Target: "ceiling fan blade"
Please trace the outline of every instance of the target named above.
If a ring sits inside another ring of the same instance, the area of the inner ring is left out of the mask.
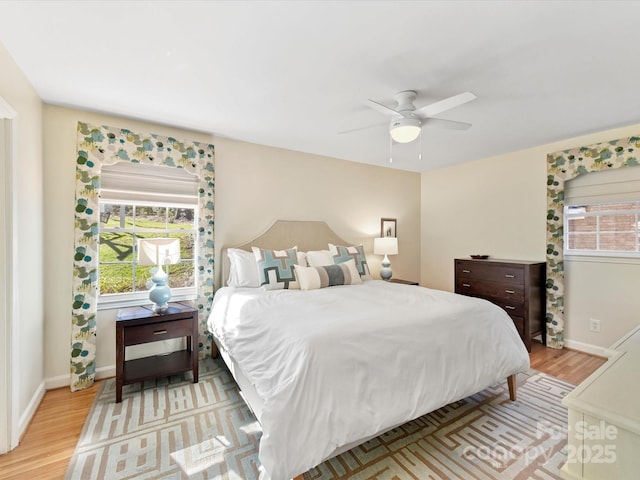
[[[476,99],[477,97],[471,92],[465,92],[423,107],[415,111],[418,115],[423,116],[430,117],[459,106]]]
[[[422,125],[431,127],[431,126],[444,129],[455,130],[466,130],[470,128],[472,124],[462,122],[443,119],[429,117],[421,120]]]
[[[385,115],[387,115],[390,113],[397,115],[400,115],[396,110],[383,104],[376,102],[372,100],[368,99],[366,103],[368,106],[381,113]]]
[[[388,122],[384,122],[386,123],[380,123],[372,125],[365,126],[347,130],[344,130],[337,133],[339,134],[343,134],[350,133],[367,129],[383,126],[388,126]]]

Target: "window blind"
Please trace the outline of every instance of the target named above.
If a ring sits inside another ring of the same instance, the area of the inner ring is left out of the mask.
[[[198,183],[197,177],[180,168],[124,162],[119,162],[113,165],[103,166],[101,174],[101,201],[110,203],[133,202],[192,205],[197,203]]]
[[[583,174],[565,183],[565,205],[586,205],[598,203],[607,203],[625,201],[640,201],[640,167],[632,166]]]

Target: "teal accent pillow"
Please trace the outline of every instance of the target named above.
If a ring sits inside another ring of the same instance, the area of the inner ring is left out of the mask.
[[[296,249],[278,250],[266,250],[256,247],[252,247],[258,268],[259,282],[261,287],[268,290],[283,289],[300,289],[294,271],[294,267],[297,263],[297,253]]]
[[[371,279],[370,273],[363,247],[362,245],[354,246],[337,246],[332,244],[328,244],[329,250],[333,256],[335,264],[346,262],[352,259],[355,261],[356,267],[362,279],[366,280]]]

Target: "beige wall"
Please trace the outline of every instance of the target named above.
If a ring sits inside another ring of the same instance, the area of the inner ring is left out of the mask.
[[[216,246],[231,246],[247,242],[262,232],[277,219],[294,220],[324,220],[341,237],[354,243],[364,243],[366,252],[371,253],[374,237],[380,236],[380,219],[384,217],[397,218],[399,254],[390,258],[395,277],[419,280],[420,174],[367,165],[218,138],[216,142]],[[378,275],[381,258],[370,254],[368,258],[373,274]]]
[[[49,290],[46,297],[47,335],[45,342],[45,374],[52,386],[68,380],[72,265],[76,141],[76,125],[79,120],[91,124],[124,127],[143,133],[154,133],[215,144],[216,191],[215,196],[216,228],[215,234],[217,265],[221,247],[246,242],[261,233],[276,219],[325,220],[341,237],[354,242],[363,242],[370,252],[373,238],[379,235],[381,217],[398,218],[400,255],[391,258],[394,276],[419,280],[420,262],[420,175],[416,174],[246,143],[149,123],[53,106],[44,106],[45,180],[45,226],[47,233],[45,276]],[[109,374],[115,362],[115,310],[98,313],[97,368],[103,374]],[[378,274],[380,257],[368,255],[374,274]]]
[[[24,428],[29,415],[28,410],[34,408],[34,398],[43,387],[43,358],[42,347],[44,335],[43,310],[43,266],[42,249],[43,245],[42,228],[43,213],[42,166],[42,102],[4,47],[0,44],[0,95],[17,113],[13,126],[15,154],[12,178],[13,190],[7,193],[2,185],[2,194],[8,193],[13,199],[13,255],[15,276],[7,278],[16,294],[15,308],[13,313],[18,342],[12,345],[13,350],[11,361],[18,365],[19,377],[14,379],[18,392],[18,413],[20,420],[20,429]],[[8,206],[2,201],[3,210]],[[9,319],[1,318],[2,324]],[[6,390],[2,384],[3,395]],[[0,250],[4,252],[5,244]],[[4,257],[0,260],[4,265]]]
[[[562,150],[639,134],[640,125],[636,125],[575,138],[422,174],[421,241],[421,277],[423,285],[450,291],[454,289],[453,259],[474,254],[488,254],[492,257],[546,261],[546,154]],[[566,264],[565,317],[567,346],[594,351],[592,346],[607,347],[640,322],[640,296],[633,293],[640,277],[640,262],[623,263],[597,262],[572,262]],[[602,322],[601,334],[589,332],[588,318],[599,318]]]

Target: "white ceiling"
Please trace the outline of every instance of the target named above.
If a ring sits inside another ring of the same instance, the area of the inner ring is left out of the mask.
[[[418,90],[417,107],[466,91],[476,93],[478,99],[439,116],[474,124],[468,132],[425,128],[421,144],[423,159],[417,160],[419,142],[393,148],[393,167],[413,171],[425,171],[615,127],[640,123],[640,2],[514,1],[510,2],[452,1],[353,1],[199,1],[0,1],[0,39],[45,102],[125,116],[213,133],[218,136],[389,167],[389,140],[387,118],[363,104],[367,98],[394,106],[393,96],[398,90]],[[382,123],[377,127],[342,135],[337,132]]]

